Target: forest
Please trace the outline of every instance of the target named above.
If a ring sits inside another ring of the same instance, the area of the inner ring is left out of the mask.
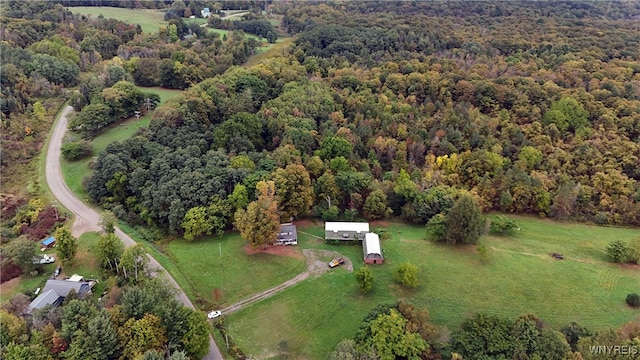
[[[11,1],[2,4],[0,59],[3,188],[1,220],[2,244],[23,236],[35,242],[66,219],[38,197],[38,181],[23,185],[57,112],[66,100],[77,112],[69,129],[89,140],[116,122],[155,107],[150,126],[94,155],[89,150],[77,156],[96,156],[93,174],[82,182],[92,203],[112,212],[122,221],[152,230],[151,241],[168,236],[190,239],[240,228],[237,223],[271,191],[281,221],[315,218],[326,220],[391,219],[422,225],[449,211],[458,199],[471,195],[484,212],[510,213],[612,226],[640,226],[640,4],[636,2],[394,2],[380,1],[319,2],[95,1]],[[224,37],[176,16],[155,34],[143,33],[140,27],[112,19],[74,14],[64,7],[71,5],[174,9],[227,8],[255,11],[241,23],[210,19],[209,24],[233,31]],[[490,356],[536,356],[547,359],[540,349],[547,345],[556,355],[580,350],[576,342],[567,347],[537,319],[524,315],[514,321],[481,315],[469,320],[449,345],[470,360],[482,345],[472,330],[483,326],[507,334],[510,327],[528,328],[538,334],[529,348],[513,348],[520,340],[508,339]],[[257,52],[258,42],[243,32],[259,34],[273,42],[284,36],[295,38],[281,54],[250,67],[242,65]],[[365,329],[382,313],[387,321],[412,322],[413,310],[398,304],[378,310]],[[425,329],[421,342],[413,336],[417,357],[436,358],[434,335]],[[141,91],[138,86],[183,89],[182,95],[159,106],[159,96]],[[343,357],[362,356],[369,344],[359,335],[342,345]],[[634,324],[616,333],[589,338],[595,345],[610,340],[631,341]],[[282,20],[277,30],[259,11],[267,7]],[[165,321],[163,310],[148,308],[153,319],[140,316],[134,321]],[[71,344],[72,331],[48,328],[37,329],[61,337]],[[3,319],[17,324],[14,340],[23,335],[21,322],[0,311]],[[98,323],[107,310],[83,308]],[[128,316],[110,309],[124,330]]]
[[[313,200],[295,211],[298,216],[316,216],[328,219],[360,217],[369,195],[380,189],[389,214],[420,225],[444,210],[461,189],[473,193],[484,209],[554,218],[590,221],[600,224],[640,225],[640,87],[637,43],[640,39],[637,24],[629,19],[637,8],[626,9],[627,18],[615,10],[597,16],[590,10],[568,8],[566,14],[548,9],[544,3],[519,8],[517,16],[507,3],[461,10],[455,4],[400,3],[375,10],[375,3],[325,4],[287,7],[283,22],[289,33],[298,35],[287,56],[273,59],[251,68],[235,68],[190,87],[181,98],[158,109],[147,132],[112,146],[99,156],[94,175],[86,182],[91,199],[132,222],[153,224],[162,230],[182,234],[181,222],[191,208],[212,206],[223,209],[227,229],[236,207],[227,200],[237,187],[243,187],[252,201],[257,181],[270,179],[277,170],[292,171],[292,165],[310,179]],[[294,188],[279,188],[290,196]],[[494,12],[496,16],[483,16],[483,11]]]

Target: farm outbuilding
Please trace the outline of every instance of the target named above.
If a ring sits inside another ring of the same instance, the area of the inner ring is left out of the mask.
[[[369,223],[363,222],[325,222],[325,240],[339,240],[343,241],[358,240],[364,240],[365,234],[369,233]]]
[[[51,248],[55,246],[55,238],[52,236],[42,240],[41,242],[42,248],[41,250],[45,250]]]
[[[368,264],[383,264],[384,260],[380,243],[379,236],[375,233],[367,233],[363,242],[364,262]]]
[[[297,233],[296,226],[291,223],[285,223],[280,225],[279,231],[277,234],[276,245],[297,245]]]

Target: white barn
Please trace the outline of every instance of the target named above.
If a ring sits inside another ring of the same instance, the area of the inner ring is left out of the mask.
[[[379,236],[375,233],[367,233],[363,242],[364,262],[368,264],[383,264],[384,260],[380,243]]]
[[[369,233],[369,223],[363,222],[325,222],[325,240],[339,240],[343,241],[356,240],[364,240],[366,234]]]

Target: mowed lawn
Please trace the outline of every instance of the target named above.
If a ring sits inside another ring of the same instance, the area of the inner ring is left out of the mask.
[[[91,140],[94,156],[96,156],[106,148],[110,144],[116,141],[121,141],[129,138],[135,134],[139,129],[148,127],[151,119],[151,113],[147,113],[138,120],[134,117],[127,119],[116,124],[107,129]],[[61,168],[65,182],[71,191],[81,199],[88,200],[88,196],[82,183],[83,179],[91,175],[92,171],[89,166],[93,159],[90,157],[76,161],[68,161],[61,158]],[[175,90],[156,87],[137,87],[144,92],[153,92],[159,95],[162,103],[181,94],[182,90]],[[80,134],[69,132],[64,136],[68,139],[80,139]]]
[[[292,256],[279,256],[260,253],[248,255],[244,249],[247,242],[241,238],[237,232],[228,232],[222,236],[202,239],[191,242],[181,239],[172,241],[162,247],[165,254],[176,266],[179,272],[187,278],[188,284],[180,283],[181,287],[188,285],[199,300],[203,300],[207,303],[223,307],[248,297],[258,292],[266,290],[296,276],[306,270],[305,258],[299,252]]]
[[[147,33],[153,33],[157,32],[159,28],[167,26],[168,22],[164,20],[164,12],[153,9],[133,9],[109,7],[98,7],[78,6],[68,7],[68,8],[73,14],[78,13],[82,15],[90,15],[94,18],[96,18],[101,14],[106,18],[113,18],[131,24],[136,24],[140,25],[143,31]]]
[[[525,217],[514,217],[521,228],[513,237],[484,236],[480,242],[489,249],[487,258],[482,258],[473,247],[455,247],[427,242],[423,228],[395,223],[383,227],[391,233],[391,238],[382,242],[386,263],[381,266],[369,266],[375,276],[373,290],[367,295],[360,294],[353,276],[342,268],[334,269],[318,278],[310,279],[269,299],[227,316],[227,324],[234,339],[245,352],[259,358],[269,358],[279,355],[278,344],[284,340],[295,358],[324,359],[340,340],[354,335],[362,318],[377,304],[394,302],[403,298],[429,310],[433,323],[455,331],[464,319],[480,311],[510,318],[526,313],[534,313],[555,329],[575,320],[593,330],[619,326],[640,315],[640,310],[634,310],[625,305],[626,294],[640,291],[640,269],[612,264],[606,261],[604,247],[614,239],[629,240],[640,235],[640,230],[598,227],[579,224],[567,224]],[[329,248],[340,252],[352,260],[356,269],[362,264],[360,246],[333,246],[307,234],[322,235],[321,223],[299,227],[300,247]],[[404,260],[419,265],[421,286],[414,290],[404,289],[392,281],[393,269]],[[550,254],[557,251],[566,256],[566,260],[554,260]],[[384,226],[373,224],[372,230]]]

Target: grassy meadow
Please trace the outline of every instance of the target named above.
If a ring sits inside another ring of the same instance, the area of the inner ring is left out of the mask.
[[[195,294],[197,299],[223,307],[270,288],[292,278],[306,270],[306,264],[304,258],[301,254],[291,257],[270,255],[261,253],[249,255],[244,250],[246,243],[237,232],[229,232],[222,236],[189,242],[183,239],[175,240],[164,245],[160,245],[166,257],[172,260],[177,268],[178,272],[188,278],[188,284],[180,283],[181,288],[186,285]]]
[[[131,137],[140,128],[145,128],[149,125],[151,118],[151,113],[147,113],[138,120],[134,117],[128,119],[120,122],[114,125],[102,132],[91,141],[93,149],[95,157],[110,144],[116,141],[120,141]],[[93,158],[86,158],[76,161],[68,161],[61,158],[61,168],[65,182],[71,191],[81,199],[88,199],[87,194],[82,184],[83,179],[90,175],[92,171],[89,166]],[[154,87],[137,87],[144,92],[153,92],[160,95],[161,103],[179,95],[183,91]],[[80,139],[80,135],[69,132],[65,136],[66,139]]]
[[[604,228],[579,224],[566,224],[532,218],[515,217],[521,229],[514,237],[484,236],[480,243],[490,249],[485,259],[472,247],[454,247],[425,241],[424,228],[395,223],[383,227],[392,235],[382,243],[386,264],[370,267],[374,274],[373,290],[365,295],[359,293],[353,275],[341,268],[335,269],[317,278],[312,278],[266,300],[227,316],[230,332],[242,349],[255,357],[268,358],[278,355],[278,344],[284,340],[293,354],[300,358],[324,359],[340,340],[354,335],[362,318],[377,304],[394,302],[401,297],[429,310],[433,323],[455,330],[463,320],[479,311],[512,318],[525,313],[534,313],[555,329],[575,320],[593,330],[619,326],[639,315],[640,311],[629,308],[625,303],[626,294],[640,291],[640,269],[611,264],[605,260],[604,247],[614,239],[629,240],[640,235],[637,229]],[[360,246],[329,246],[321,240],[301,232],[322,235],[321,224],[300,227],[300,247],[327,248],[339,251],[353,261],[356,269],[362,263]],[[393,268],[403,261],[410,261],[420,268],[421,285],[415,290],[403,289],[392,280]],[[550,255],[554,251],[566,256],[566,260],[555,260]]]
[[[101,14],[106,18],[113,18],[131,24],[139,24],[144,32],[149,33],[153,33],[157,32],[159,28],[167,26],[168,22],[164,20],[164,12],[154,9],[133,9],[109,7],[74,6],[67,8],[73,13],[78,13],[82,15],[90,15],[94,18],[96,18]]]

